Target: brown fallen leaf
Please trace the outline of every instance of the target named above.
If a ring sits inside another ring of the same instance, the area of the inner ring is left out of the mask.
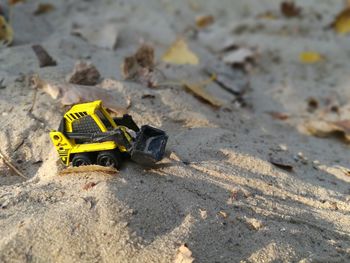
[[[291,171],[293,170],[293,166],[292,162],[286,159],[286,158],[270,156],[269,158],[269,162],[274,165],[278,167],[287,171]]]
[[[39,65],[40,67],[55,66],[57,65],[56,61],[52,58],[44,48],[40,45],[33,45],[32,48],[39,61]]]
[[[199,64],[199,59],[197,55],[189,49],[187,42],[182,38],[180,38],[173,42],[166,52],[162,55],[162,60],[167,63],[172,64],[185,65],[183,64],[195,65]]]
[[[90,63],[83,61],[78,61],[75,65],[75,66],[72,73],[66,78],[69,83],[81,85],[86,85],[90,86],[98,84],[100,80],[101,75],[100,74],[96,67],[91,63]]]
[[[196,25],[197,27],[203,29],[201,28],[205,28],[214,23],[214,17],[211,15],[201,15],[196,17]]]
[[[87,183],[83,186],[83,190],[88,190],[92,188],[97,185],[95,182],[90,182],[88,183]]]
[[[273,119],[280,120],[286,120],[290,117],[289,114],[281,112],[269,111],[271,112],[267,112]]]
[[[53,5],[49,3],[39,3],[39,4],[36,9],[33,13],[35,15],[40,15],[48,13],[54,10],[55,9],[54,5]]]
[[[121,67],[122,69],[122,74],[124,79],[136,81],[146,86],[151,87],[156,87],[158,82],[158,78],[155,73],[154,68],[155,67],[154,50],[152,46],[146,44],[142,44],[136,52],[136,53],[131,56],[125,58],[123,63]]]
[[[86,102],[97,100],[102,100],[107,109],[113,112],[121,114],[127,113],[127,109],[129,108],[131,104],[130,99],[125,97],[119,90],[123,88],[123,84],[115,80],[106,79],[97,86],[86,86],[78,85],[62,82],[47,81],[42,79],[37,75],[31,76],[31,81],[34,88],[40,89],[47,93],[54,99],[58,99],[62,105],[72,105],[77,103]]]
[[[223,102],[214,96],[204,89],[203,84],[204,83],[194,83],[184,82],[183,86],[188,90],[192,92],[193,94],[199,98],[215,107],[221,107],[223,104]]]
[[[348,6],[338,14],[333,22],[332,21],[331,27],[339,34],[348,34],[350,31],[350,7]]]
[[[285,1],[281,3],[280,8],[281,12],[284,16],[288,18],[297,17],[301,15],[301,8],[297,6],[296,5],[293,1]]]
[[[174,263],[192,263],[194,260],[193,256],[192,258],[192,253],[189,249],[186,244],[184,244],[179,247],[179,248],[175,258]]]

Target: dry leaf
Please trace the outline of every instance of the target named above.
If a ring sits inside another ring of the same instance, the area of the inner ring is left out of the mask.
[[[245,222],[247,226],[250,230],[255,230],[255,231],[259,230],[263,227],[263,223],[259,220],[255,218],[249,218],[245,217]]]
[[[72,174],[83,173],[98,173],[109,174],[113,175],[119,172],[118,171],[118,170],[112,167],[107,167],[96,165],[85,165],[87,166],[72,167],[68,167],[58,173],[61,176]]]
[[[214,23],[214,17],[211,15],[200,15],[202,16],[197,16],[196,19],[196,26],[199,28],[203,28],[207,27],[212,24]]]
[[[277,16],[270,11],[268,11],[264,13],[258,15],[257,18],[261,19],[276,20],[277,18]]]
[[[111,49],[113,50],[116,48],[118,39],[119,30],[118,26],[114,23],[99,24],[89,23],[91,24],[78,25],[72,30],[72,34],[79,36],[85,40],[89,43],[95,46],[107,49]]]
[[[319,62],[323,60],[324,60],[324,55],[323,57],[320,53],[313,51],[304,51],[306,52],[301,52],[299,55],[300,62],[307,64],[311,64]]]
[[[333,121],[321,120],[313,120],[305,123],[304,125],[308,132],[313,135],[319,137],[326,137],[339,132],[343,134],[345,139],[350,142],[350,120]]]
[[[201,83],[184,83],[184,87],[190,91],[196,96],[205,101],[216,107],[221,107],[223,104],[223,102],[214,96],[204,89]]]
[[[225,219],[229,216],[228,215],[225,211],[220,211],[219,210],[218,215]]]
[[[55,9],[54,5],[53,5],[49,3],[39,3],[39,4],[36,9],[33,13],[35,15],[39,15],[47,13],[53,11]]]
[[[39,61],[39,65],[40,67],[55,66],[57,65],[56,61],[52,58],[44,48],[40,45],[33,45],[32,48],[37,57]]]
[[[199,209],[200,213],[202,219],[206,219],[207,217],[207,211],[205,210]]]
[[[333,23],[332,22],[332,26],[337,33],[342,34],[346,34],[350,32],[350,9],[348,6],[347,8],[340,12],[336,17]]]
[[[33,76],[31,80],[35,88],[41,89],[50,95],[54,99],[59,99],[62,105],[72,105],[78,103],[87,102],[97,100],[102,100],[105,107],[114,112],[122,114],[126,113],[128,111],[126,110],[130,105],[130,100],[125,97],[119,90],[123,87],[121,83],[117,81],[109,79],[105,80],[97,86],[88,86],[76,85],[68,83],[59,83],[51,81],[46,81],[39,78],[41,77],[37,76]]]
[[[268,112],[268,113],[273,119],[280,120],[287,120],[289,118],[289,114],[281,112],[280,112],[270,111],[272,112]]]
[[[177,65],[185,64],[196,65],[199,63],[199,59],[196,54],[191,51],[188,46],[184,39],[180,38],[173,43],[165,53],[162,58],[163,61],[167,63],[174,64],[179,64]]]
[[[13,41],[13,30],[10,24],[6,21],[5,17],[0,15],[0,44],[3,43],[6,45],[10,45]]]
[[[296,6],[293,1],[284,1],[286,2],[282,2],[280,6],[281,13],[286,17],[290,18],[295,17],[297,17],[301,15],[301,8]]]
[[[184,244],[179,247],[177,254],[175,258],[174,263],[192,263],[194,260],[193,256],[192,258],[192,253],[188,248],[186,244]]]
[[[24,0],[8,0],[8,4],[11,5],[15,5],[19,3],[23,3],[26,1]]]
[[[124,79],[133,80],[139,82],[144,85],[150,87],[154,87],[157,85],[158,79],[154,71],[155,63],[154,54],[154,50],[152,46],[146,44],[142,44],[136,52],[136,53],[131,56],[125,58],[123,63],[121,67],[122,68],[122,72]]]
[[[81,85],[86,85],[90,86],[98,84],[100,80],[100,74],[96,67],[92,64],[84,61],[78,61],[75,65],[75,66],[72,73],[66,78],[69,83]]]

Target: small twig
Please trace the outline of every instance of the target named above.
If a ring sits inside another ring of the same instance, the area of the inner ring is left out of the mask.
[[[7,157],[5,157],[3,153],[0,150],[0,157],[3,161],[5,165],[6,165],[17,174],[17,175],[22,177],[26,179],[30,179],[28,177],[24,175],[9,161]]]

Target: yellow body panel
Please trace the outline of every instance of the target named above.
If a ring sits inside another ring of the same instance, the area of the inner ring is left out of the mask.
[[[96,143],[84,143],[80,144],[76,143],[74,139],[69,139],[61,132],[54,130],[50,132],[50,137],[63,163],[68,166],[70,162],[72,154],[88,152],[97,152],[101,151],[117,149],[118,148],[120,152],[125,152],[128,150],[124,147],[126,146],[118,145],[113,141],[109,141]],[[103,108],[101,99],[93,102],[78,104],[73,106],[69,111],[65,113],[64,117],[65,121],[65,125],[64,130],[69,133],[73,131],[73,122],[78,119],[88,115],[92,117],[92,118],[99,128],[101,132],[107,132],[108,130],[99,117],[95,112],[99,110],[104,116],[109,121],[113,128],[119,128],[114,121],[105,109]],[[132,140],[131,136],[127,133],[126,128],[122,126],[119,127],[124,133],[126,138],[130,141]]]

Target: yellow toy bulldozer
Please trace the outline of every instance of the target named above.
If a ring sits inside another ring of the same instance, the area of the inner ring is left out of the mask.
[[[145,125],[140,129],[133,120],[131,116],[126,114],[121,118],[112,118],[102,105],[102,100],[74,105],[64,116],[57,130],[50,131],[50,137],[63,163],[67,166],[71,163],[76,166],[95,164],[120,168],[123,155],[130,156],[133,161],[146,165],[151,165],[163,158],[168,137],[164,131]]]

